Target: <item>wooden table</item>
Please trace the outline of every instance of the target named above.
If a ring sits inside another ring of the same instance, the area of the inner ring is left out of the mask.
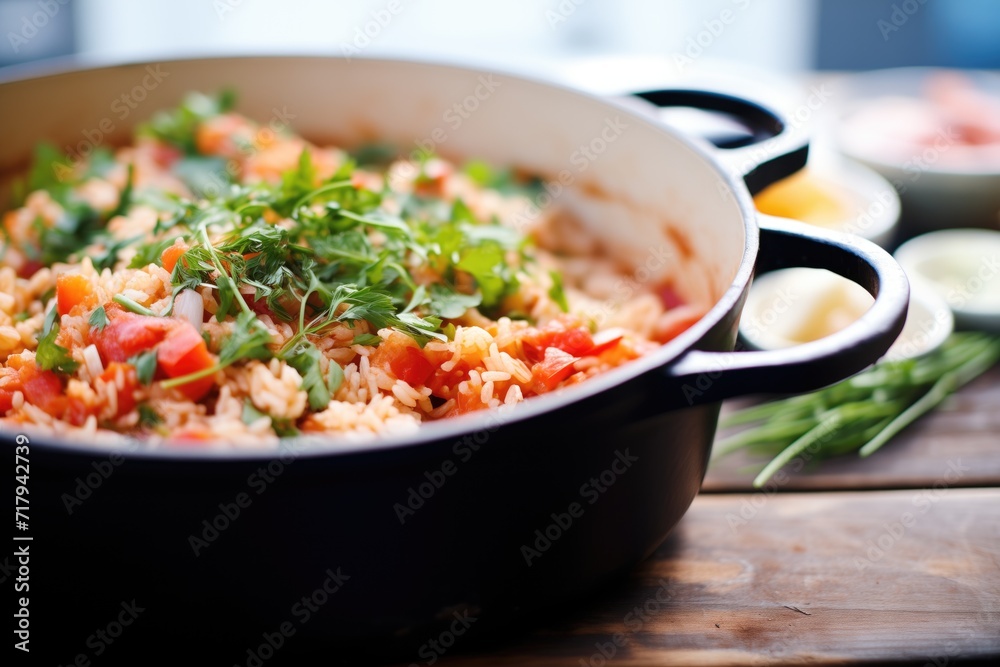
[[[572,667],[614,665],[862,664],[896,662],[938,666],[1000,657],[1000,366],[968,386],[935,413],[922,420],[868,460],[850,456],[795,475],[765,491],[753,491],[747,459],[735,455],[717,462],[708,474],[701,493],[667,542],[624,583],[577,611],[493,651],[444,656],[441,667],[475,667],[491,665],[544,665]]]

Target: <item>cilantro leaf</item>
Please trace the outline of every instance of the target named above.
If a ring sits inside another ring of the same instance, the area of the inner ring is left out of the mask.
[[[100,222],[98,214],[86,203],[73,199],[67,193],[66,198],[62,203],[63,211],[51,227],[44,224],[40,218],[32,225],[38,236],[38,247],[23,247],[26,254],[47,266],[57,262],[64,262],[88,245]]]
[[[504,276],[505,261],[504,252],[497,244],[487,243],[482,245],[469,248],[463,253],[460,261],[456,264],[456,268],[465,271],[473,276],[482,294],[482,306],[491,307],[497,305],[507,289],[508,284]]]
[[[279,437],[291,437],[299,434],[299,430],[295,428],[293,420],[289,419],[278,419],[256,408],[248,398],[244,403],[241,415],[241,421],[245,424],[249,425],[262,418],[269,418],[272,428]]]
[[[95,309],[92,313],[88,321],[90,326],[98,331],[102,331],[107,326],[108,322],[106,311],[103,305]]]
[[[66,374],[72,373],[79,367],[79,363],[74,360],[67,349],[57,344],[56,340],[60,329],[57,310],[54,305],[47,314],[43,325],[42,334],[38,341],[35,360],[37,366],[43,370],[52,370]]]
[[[155,349],[152,349],[129,358],[126,362],[135,367],[138,380],[142,385],[148,385],[152,383],[157,369],[157,353]]]
[[[328,371],[327,388],[332,398],[339,389],[343,382],[344,378],[344,373],[342,367],[338,364],[336,362],[330,361]]]
[[[307,393],[310,406],[313,410],[321,410],[327,407],[331,399],[331,392],[322,375],[320,363],[320,352],[315,346],[305,341],[296,349],[294,354],[286,359],[288,365],[297,370],[303,379],[302,387]],[[331,362],[331,366],[337,365]]]
[[[472,225],[479,225],[478,221],[472,212],[462,199],[456,198],[453,204],[450,219],[451,223],[466,223]]]
[[[437,315],[445,319],[452,319],[460,317],[470,308],[478,307],[482,302],[482,298],[480,294],[469,295],[458,292],[439,284],[433,284],[430,288],[430,309]]]
[[[254,313],[241,312],[237,317],[235,327],[232,333],[221,346],[219,362],[222,367],[227,366],[237,361],[254,359],[265,360],[270,359],[272,354],[268,346],[272,343],[270,333],[260,322]]]
[[[151,428],[163,423],[163,419],[152,406],[147,403],[142,403],[137,407],[139,416],[139,426],[146,428]]]

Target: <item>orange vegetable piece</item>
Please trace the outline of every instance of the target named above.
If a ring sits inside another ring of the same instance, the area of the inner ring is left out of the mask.
[[[187,245],[182,243],[175,243],[164,250],[161,255],[161,263],[164,269],[171,273],[174,269],[177,262],[184,253],[189,249]]]
[[[204,339],[191,324],[185,321],[174,321],[175,326],[167,334],[157,349],[158,365],[169,378],[177,378],[210,368],[216,364],[216,359],[208,350]],[[206,395],[214,385],[214,378],[210,376],[191,381],[176,388],[193,401],[197,401]]]
[[[56,286],[57,312],[61,315],[69,314],[73,308],[84,303],[92,294],[92,289],[89,279],[79,274],[65,274],[58,277]]]

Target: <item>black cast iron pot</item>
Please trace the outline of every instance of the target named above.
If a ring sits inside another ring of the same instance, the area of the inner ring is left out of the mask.
[[[698,491],[707,466],[721,399],[746,393],[807,391],[859,372],[886,351],[903,325],[908,293],[904,275],[885,252],[862,240],[756,214],[749,193],[798,169],[805,162],[806,146],[766,109],[722,94],[662,90],[642,96],[655,104],[695,106],[737,114],[761,135],[762,144],[725,151],[692,140],[623,105],[548,84],[455,67],[398,61],[270,57],[187,60],[69,71],[41,76],[9,74],[2,90],[0,168],[16,169],[43,137],[83,155],[90,144],[119,141],[137,121],[178,102],[183,92],[233,86],[240,94],[240,110],[275,127],[286,124],[317,142],[331,140],[348,146],[374,139],[517,166],[546,177],[548,196],[572,211],[611,251],[633,265],[635,282],[671,277],[684,297],[709,308],[702,320],[657,352],[574,388],[531,400],[504,414],[482,413],[426,425],[416,435],[358,443],[330,442],[272,452],[117,449],[13,432],[4,424],[2,439],[11,462],[17,445],[30,460],[30,528],[31,578],[31,647],[66,665],[82,654],[99,664],[141,654],[148,663],[168,654],[203,656],[210,646],[219,664],[275,664],[279,659],[321,650],[325,662],[352,661],[343,651],[391,649],[417,663],[431,664],[428,640],[487,631],[536,610],[578,599],[650,555],[681,517]],[[733,352],[739,316],[753,273],[789,266],[824,267],[859,282],[877,297],[862,320],[830,338],[780,352]]]

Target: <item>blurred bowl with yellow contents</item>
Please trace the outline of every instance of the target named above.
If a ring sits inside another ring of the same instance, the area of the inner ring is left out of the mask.
[[[853,233],[886,247],[891,243],[899,223],[901,207],[899,197],[890,182],[873,170],[857,162],[832,154],[814,153],[805,169],[766,188],[755,196],[754,200],[759,212],[796,220],[822,227]]]

